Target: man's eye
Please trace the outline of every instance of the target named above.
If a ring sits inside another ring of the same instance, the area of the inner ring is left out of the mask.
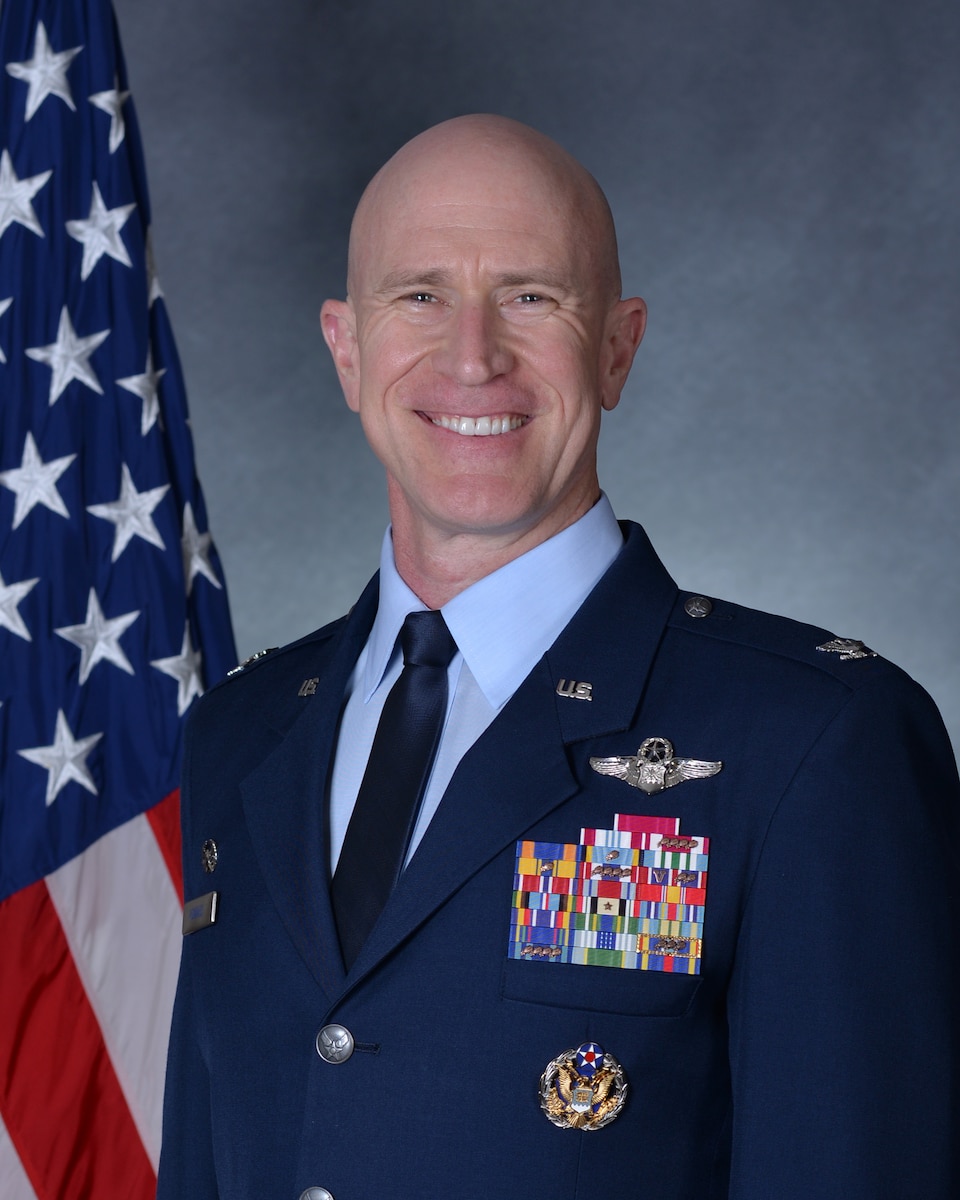
[[[530,292],[520,294],[517,298],[521,303],[528,304],[543,302],[546,298],[540,294]]]
[[[421,303],[425,304],[434,302],[436,298],[432,294],[425,292],[416,292],[408,294],[407,299],[414,303]]]

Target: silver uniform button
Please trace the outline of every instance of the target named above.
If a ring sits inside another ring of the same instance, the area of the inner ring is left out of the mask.
[[[316,1048],[319,1055],[325,1062],[332,1064],[340,1064],[348,1060],[354,1052],[355,1044],[353,1036],[348,1029],[338,1024],[331,1024],[322,1028],[317,1035]],[[329,1195],[318,1188],[316,1200],[322,1200],[323,1195]]]
[[[711,601],[706,597],[701,595],[697,595],[688,598],[685,602],[684,607],[685,612],[692,618],[703,618],[709,616],[712,611],[713,606]]]
[[[332,1194],[325,1188],[313,1186],[306,1189],[300,1195],[299,1200],[334,1200]]]

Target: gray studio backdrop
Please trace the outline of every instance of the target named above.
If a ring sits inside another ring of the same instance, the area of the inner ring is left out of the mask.
[[[598,175],[618,217],[626,287],[650,304],[648,335],[620,407],[606,418],[601,477],[619,515],[641,519],[680,585],[814,622],[861,639],[900,663],[932,692],[960,746],[958,509],[960,505],[958,230],[958,9],[935,0],[696,0],[668,5],[647,0],[464,0],[337,0],[116,0],[117,11],[146,149],[158,266],[182,356],[211,528],[225,564],[241,655],[294,638],[346,610],[374,568],[386,512],[380,471],[342,400],[319,333],[317,313],[323,297],[342,294],[348,219],[366,178],[402,141],[430,123],[467,111],[495,111],[529,121],[562,142]]]

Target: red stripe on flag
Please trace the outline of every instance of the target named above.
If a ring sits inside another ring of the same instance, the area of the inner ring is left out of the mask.
[[[39,1200],[153,1200],[156,1179],[128,1109],[45,884],[41,881],[0,903],[0,944],[4,947],[0,986],[0,1062],[6,1065],[0,1080],[0,1108],[8,1133]]]
[[[182,851],[180,825],[179,789],[176,789],[146,813],[171,877],[178,898],[183,901]]]

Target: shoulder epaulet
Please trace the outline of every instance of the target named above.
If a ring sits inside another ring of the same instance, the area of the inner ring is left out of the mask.
[[[825,669],[830,673],[849,679],[848,668],[839,666],[855,660],[868,659],[876,660],[880,656],[858,639],[837,637],[824,629],[785,617],[777,616],[698,594],[682,593],[670,622],[673,626],[778,655]]]

